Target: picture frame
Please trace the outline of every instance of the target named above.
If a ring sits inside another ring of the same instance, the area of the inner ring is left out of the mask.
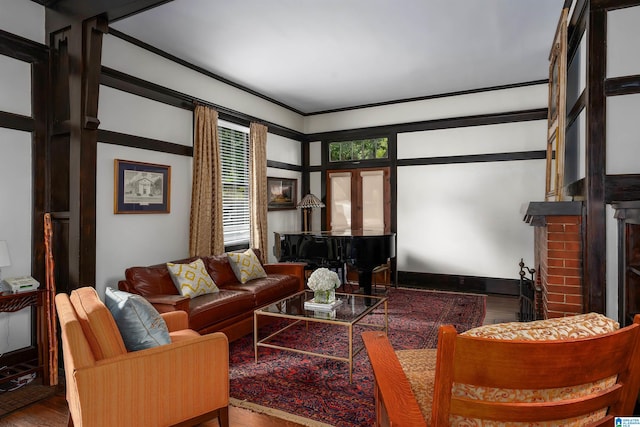
[[[295,179],[271,177],[267,177],[267,190],[268,210],[279,210],[296,209],[297,205],[297,180]]]
[[[170,213],[170,192],[171,166],[118,159],[114,159],[114,214],[141,214]]]

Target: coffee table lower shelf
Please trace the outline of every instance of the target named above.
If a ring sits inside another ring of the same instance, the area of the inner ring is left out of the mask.
[[[342,320],[318,318],[311,316],[299,314],[291,314],[279,312],[271,312],[263,308],[254,311],[254,344],[255,360],[258,364],[258,348],[263,347],[286,351],[340,361],[348,363],[349,369],[349,382],[352,383],[353,373],[353,358],[365,348],[362,346],[354,350],[353,345],[353,332],[355,324],[381,329],[388,333],[388,319],[387,298],[379,298],[379,300],[362,311],[361,315],[349,320]],[[343,326],[347,328],[348,342],[348,356],[344,357],[329,354],[272,344],[268,342],[288,329],[303,322],[320,323],[325,323],[337,326]],[[259,323],[258,319],[262,316],[283,318],[292,320],[292,322],[263,338],[259,339]],[[380,305],[384,305],[384,325],[377,324],[361,323],[361,320],[374,311]],[[269,307],[286,307],[286,299],[272,305]],[[357,295],[350,295],[349,298],[365,298]]]

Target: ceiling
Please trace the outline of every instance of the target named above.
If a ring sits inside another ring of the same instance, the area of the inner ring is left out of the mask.
[[[192,0],[174,0],[110,24],[112,28],[305,114],[490,87],[530,82],[547,78],[549,52],[564,0]]]

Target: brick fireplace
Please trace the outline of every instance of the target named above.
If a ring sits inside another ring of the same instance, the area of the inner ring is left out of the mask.
[[[530,202],[525,217],[525,221],[535,228],[534,235],[534,251],[536,275],[536,282],[542,293],[536,298],[537,302],[536,312],[540,313],[543,318],[554,318],[583,313],[582,258],[582,202]]]

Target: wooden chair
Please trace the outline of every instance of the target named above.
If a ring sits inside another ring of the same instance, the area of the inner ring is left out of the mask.
[[[637,315],[632,325],[619,330],[585,338],[537,341],[500,339],[459,335],[452,326],[442,326],[439,331],[438,344],[433,372],[423,372],[430,402],[419,402],[395,352],[384,333],[377,331],[364,332],[362,336],[374,371],[377,425],[392,426],[450,426],[469,420],[474,422],[465,425],[481,425],[486,421],[501,421],[509,425],[538,422],[548,425],[565,425],[576,420],[575,425],[613,425],[613,417],[632,415],[640,386],[640,315]],[[527,390],[535,399],[516,402],[515,391]],[[483,393],[491,392],[500,399],[483,400]],[[561,388],[563,393],[553,393],[556,388]],[[430,350],[422,350],[428,359]],[[576,392],[566,394],[571,388]]]

